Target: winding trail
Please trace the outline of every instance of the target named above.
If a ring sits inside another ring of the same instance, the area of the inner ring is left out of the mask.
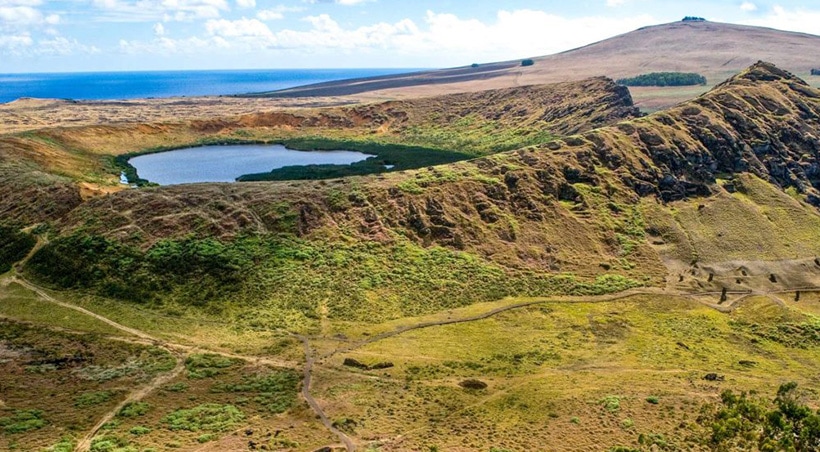
[[[306,360],[303,372],[303,382],[301,394],[308,404],[318,416],[324,426],[341,440],[348,452],[352,452],[356,450],[356,446],[348,435],[334,427],[324,411],[318,403],[313,397],[310,392],[312,376],[312,369],[315,361],[309,341],[307,337],[299,335],[295,335],[303,344],[304,351]]]
[[[142,399],[158,388],[166,384],[182,373],[185,368],[185,355],[177,357],[177,362],[174,368],[170,371],[159,375],[148,384],[131,392],[128,396],[115,407],[103,416],[75,447],[74,452],[85,452],[89,450],[93,438],[105,424],[113,419],[125,405],[132,402],[136,402]]]

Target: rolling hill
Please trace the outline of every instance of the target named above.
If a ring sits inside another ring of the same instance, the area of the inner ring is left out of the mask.
[[[653,72],[695,72],[706,76],[709,84],[714,85],[760,60],[771,62],[802,77],[809,77],[810,70],[820,65],[820,36],[783,31],[767,28],[703,21],[685,21],[646,27],[582,47],[557,54],[533,58],[534,66],[522,67],[519,60],[417,73],[311,85],[264,94],[272,96],[290,96],[365,95],[369,98],[426,96],[435,93],[471,91],[534,84],[554,83],[597,76],[605,76],[615,79]],[[666,90],[659,94],[656,89],[632,88],[637,104],[654,108],[667,107],[703,92],[709,88]]]

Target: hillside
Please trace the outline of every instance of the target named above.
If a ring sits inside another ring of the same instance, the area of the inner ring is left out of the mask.
[[[481,65],[477,68],[465,67],[363,80],[344,81],[295,88],[269,93],[272,97],[293,97],[354,94],[371,98],[394,97],[405,98],[435,93],[471,91],[534,84],[554,83],[597,76],[605,76],[616,79],[654,72],[695,72],[705,76],[711,86],[760,60],[767,61],[806,78],[820,60],[820,36],[756,27],[706,21],[702,22],[678,22],[646,27],[579,48],[552,55],[536,57],[534,66],[522,67],[519,60]],[[660,90],[648,88],[632,88],[638,106],[655,109],[670,106],[683,100],[693,98],[707,89],[695,88],[686,90]]]
[[[150,262],[137,257],[167,240],[210,240],[211,236],[237,241],[217,251],[234,260],[231,279],[250,299],[265,293],[268,300],[292,300],[308,322],[317,306],[309,293],[290,292],[297,287],[268,287],[270,272],[295,271],[316,280],[316,285],[356,283],[343,289],[345,300],[328,301],[331,316],[357,316],[382,310],[392,316],[507,295],[536,294],[555,291],[607,290],[594,279],[608,273],[617,286],[649,285],[663,286],[668,266],[698,262],[716,265],[725,260],[773,260],[811,257],[820,251],[820,243],[812,232],[820,219],[811,203],[818,204],[816,165],[812,163],[819,144],[815,135],[820,115],[820,94],[801,80],[766,63],[759,63],[698,99],[665,112],[514,151],[465,162],[414,171],[382,174],[378,179],[345,179],[330,182],[183,186],[127,191],[85,202],[56,224],[62,237],[35,255],[35,270],[49,274],[67,264],[59,279],[78,271],[71,284],[86,280],[84,272],[113,271],[115,253],[80,264],[62,259],[75,253],[85,234],[108,239],[93,246],[122,248],[151,281]],[[284,247],[288,253],[316,255],[305,261],[286,259],[268,269],[243,267],[267,257],[266,246]],[[413,290],[421,274],[438,274],[434,286],[448,295]],[[374,259],[368,271],[343,264],[366,255]],[[118,291],[137,283],[125,275],[110,274]],[[223,263],[213,262],[214,285],[219,285]],[[382,296],[393,301],[390,307],[372,305]],[[402,268],[417,268],[419,275],[402,275]],[[217,299],[229,296],[226,288],[213,294]],[[777,234],[782,229],[793,231],[788,235]],[[709,281],[717,290],[722,283]]]
[[[763,434],[794,441],[801,438],[761,427],[766,421],[815,422],[820,304],[820,191],[820,91],[770,63],[757,62],[695,100],[640,118],[626,90],[605,79],[322,109],[267,112],[202,120],[57,128],[0,137],[2,207],[0,249],[18,263],[0,279],[0,386],[0,449],[42,450],[325,451],[525,451],[552,445],[561,450],[750,450]],[[323,140],[458,151],[459,161],[367,176],[324,180],[143,187],[102,194],[117,181],[113,156],[132,151],[230,139],[252,141]],[[802,420],[768,415],[785,401],[805,415]],[[740,434],[726,427],[743,420],[749,429]]]

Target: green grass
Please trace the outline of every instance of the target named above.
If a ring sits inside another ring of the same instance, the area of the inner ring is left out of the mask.
[[[118,330],[105,323],[74,310],[53,304],[42,299],[38,295],[17,283],[12,283],[0,290],[0,314],[7,317],[24,321],[29,321],[45,325],[58,325],[62,327],[75,330],[105,334],[119,334]]]

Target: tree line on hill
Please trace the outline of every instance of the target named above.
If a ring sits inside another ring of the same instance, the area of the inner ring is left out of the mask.
[[[634,77],[618,79],[616,83],[627,86],[682,86],[705,85],[707,81],[705,77],[696,73],[668,72],[653,72],[655,73],[643,74]]]
[[[812,68],[814,69],[811,69],[811,75],[820,75],[820,69],[816,68]]]

